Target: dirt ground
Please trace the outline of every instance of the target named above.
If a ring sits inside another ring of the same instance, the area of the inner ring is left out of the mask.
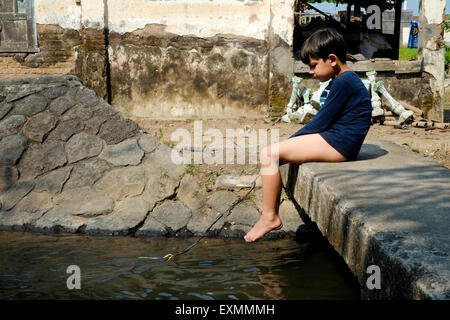
[[[389,126],[377,124],[372,126],[366,139],[375,140],[388,140],[408,147],[413,151],[419,153],[424,156],[432,158],[444,166],[450,169],[450,129],[437,129],[429,130],[418,128],[410,127],[406,129],[399,129]],[[303,126],[295,123],[288,124],[280,122],[274,123],[267,119],[250,119],[242,118],[240,119],[227,119],[201,120],[202,130],[205,137],[205,131],[209,129],[219,129],[225,140],[226,134],[226,129],[241,129],[248,133],[255,129],[258,135],[260,129],[271,131],[275,129],[279,129],[279,139],[284,140]],[[201,177],[205,187],[208,189],[213,187],[216,177],[222,174],[231,174],[242,175],[255,174],[259,171],[257,165],[248,164],[248,157],[245,165],[234,164],[210,165],[203,164],[199,165],[188,165],[186,171]],[[179,143],[178,141],[171,141],[171,136],[174,131],[178,129],[186,129],[191,135],[193,142],[194,132],[194,120],[152,120],[135,118],[135,120],[150,133],[156,136],[166,144],[173,147]],[[203,147],[213,142],[206,139],[203,143]],[[248,139],[245,144],[248,146]]]

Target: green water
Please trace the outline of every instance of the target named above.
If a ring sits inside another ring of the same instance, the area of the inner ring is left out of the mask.
[[[192,300],[203,299],[238,300],[261,299],[271,300],[290,299],[360,299],[359,285],[339,256],[326,244],[305,247],[290,239],[271,241],[260,241],[249,244],[240,239],[206,238],[189,252],[168,263],[162,260],[138,259],[142,256],[160,256],[181,250],[195,240],[190,238],[93,237],[82,235],[57,234],[49,235],[15,232],[0,232],[0,299],[111,299]],[[65,272],[70,264],[79,266],[81,273],[81,289],[67,289],[67,278],[72,275]]]

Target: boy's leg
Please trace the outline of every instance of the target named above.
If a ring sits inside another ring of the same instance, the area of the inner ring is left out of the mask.
[[[285,140],[279,143],[279,154],[280,164],[287,163],[319,162],[339,162],[346,161],[346,158],[337,151],[322,138],[320,134],[311,134],[299,136]]]
[[[341,154],[332,147],[318,134],[307,135],[299,136],[282,141],[280,143],[273,145],[262,151],[261,159],[266,151],[269,161],[261,163],[261,171],[263,202],[263,212],[260,219],[248,233],[244,238],[247,242],[251,242],[260,238],[272,230],[277,229],[283,225],[279,217],[278,211],[281,183],[281,177],[278,165],[286,163],[298,163],[318,161],[331,162],[339,162],[347,160]]]

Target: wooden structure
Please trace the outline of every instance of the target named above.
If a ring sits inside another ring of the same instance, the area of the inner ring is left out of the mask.
[[[29,53],[38,52],[36,30],[35,24],[33,20],[34,4],[34,0],[0,0],[0,53],[3,52]]]
[[[345,27],[340,30],[345,36],[347,41],[358,41],[359,35],[361,31],[368,31],[364,24],[364,20],[362,16],[362,8],[366,9],[372,5],[377,5],[382,11],[394,9],[395,11],[395,16],[394,35],[391,37],[386,36],[392,47],[392,51],[389,57],[393,60],[398,60],[399,55],[399,51],[401,27],[401,17],[403,0],[309,0],[296,0],[296,11],[307,9],[311,9],[323,15],[326,20],[332,20],[336,26],[343,25],[330,16],[314,7],[314,3],[329,2],[339,4],[347,4],[347,14],[345,23]]]

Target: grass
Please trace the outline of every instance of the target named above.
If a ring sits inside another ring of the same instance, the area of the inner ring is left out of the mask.
[[[418,49],[409,49],[406,47],[401,47],[399,50],[399,60],[405,60],[410,61],[408,60],[413,60],[417,59],[418,51]]]
[[[199,172],[199,167],[195,164],[188,164],[185,168],[185,173],[192,175],[196,176]]]
[[[417,59],[418,51],[418,49],[409,49],[406,47],[401,47],[399,50],[399,60],[406,60],[408,61]],[[450,57],[450,48],[446,44],[445,47],[445,71],[447,75],[449,75]],[[446,102],[448,97],[446,94]]]
[[[450,110],[450,88],[448,89],[446,89],[444,97],[444,109],[446,110]]]
[[[445,45],[445,65],[448,66],[450,62],[450,47],[449,47]]]
[[[417,59],[418,51],[418,49],[409,49],[406,47],[401,47],[399,50],[399,60],[413,60]],[[450,47],[449,47],[445,45],[445,63],[447,66],[450,62]]]

